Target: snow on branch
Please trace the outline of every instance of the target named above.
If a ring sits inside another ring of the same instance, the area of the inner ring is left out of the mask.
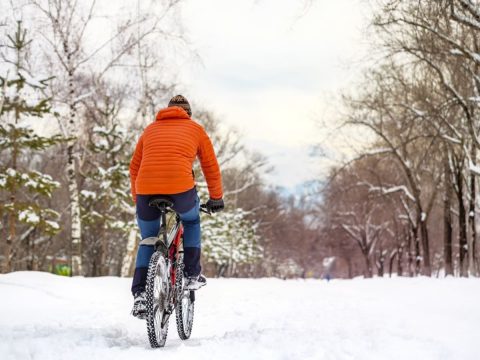
[[[470,160],[469,165],[469,169],[471,172],[472,173],[477,176],[480,176],[480,166],[476,165]]]
[[[18,69],[18,74],[31,86],[35,88],[37,88],[44,89],[47,85],[46,86],[46,81],[50,80],[51,78],[46,79],[42,79],[33,77],[26,71],[22,69]]]
[[[453,19],[466,25],[480,30],[480,12],[477,6],[473,3],[468,0],[459,0],[460,5],[463,10],[471,15],[468,17],[458,13],[458,11],[455,11],[455,6],[451,6],[451,13]],[[452,0],[449,1],[452,3]]]
[[[459,145],[463,144],[461,143],[463,142],[458,139],[451,137],[447,135],[442,135],[442,138],[450,142],[455,144]]]
[[[89,93],[86,93],[77,97],[73,100],[73,104],[74,102],[75,104],[80,102],[85,99],[92,96],[95,93],[91,92],[87,92]]]
[[[387,195],[399,192],[403,192],[412,202],[415,202],[415,199],[406,186],[402,185],[401,185],[390,187],[372,186],[374,185],[364,182],[358,182],[357,184],[360,186],[366,186],[369,188],[369,192],[379,192],[383,195]]]
[[[388,148],[379,148],[377,149],[373,149],[369,151],[365,152],[365,155],[372,156],[379,155],[387,153],[392,153],[392,150]]]
[[[241,193],[256,184],[256,181],[252,179],[244,184],[242,187],[233,190],[227,191],[225,191],[224,196],[235,195]]]
[[[356,213],[352,211],[349,211],[345,212],[337,212],[337,213],[339,216],[350,217],[356,218]]]
[[[462,53],[465,57],[469,58],[477,64],[480,64],[480,55],[463,46],[463,44],[458,42],[454,39],[440,32],[436,29],[426,24],[417,22],[407,19],[399,19],[399,21],[411,26],[423,29],[429,32],[435,36],[442,40],[448,44],[454,49],[456,49]]]

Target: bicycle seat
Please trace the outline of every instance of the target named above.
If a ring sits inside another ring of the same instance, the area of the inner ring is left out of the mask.
[[[149,201],[149,206],[153,207],[162,208],[173,208],[173,201],[168,197],[155,197]]]

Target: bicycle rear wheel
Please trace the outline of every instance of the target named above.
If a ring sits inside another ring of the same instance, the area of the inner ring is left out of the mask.
[[[147,323],[147,331],[151,347],[153,348],[164,347],[168,333],[169,317],[168,311],[169,287],[169,273],[166,260],[158,250],[152,256],[149,265],[146,287]]]
[[[194,305],[195,295],[194,291],[184,290],[184,285],[185,283],[183,273],[183,266],[179,266],[176,273],[177,302],[175,311],[176,315],[176,319],[177,329],[180,339],[185,340],[190,337],[193,325],[194,309]]]

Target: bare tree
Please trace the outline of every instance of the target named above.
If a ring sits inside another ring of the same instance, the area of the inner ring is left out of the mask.
[[[447,117],[439,118],[438,125],[450,129],[449,139],[461,147],[465,157],[465,169],[475,169],[477,162],[477,152],[480,144],[479,139],[478,103],[480,84],[480,61],[478,54],[480,47],[479,39],[480,29],[478,19],[480,3],[475,0],[470,1],[458,0],[420,2],[412,1],[381,1],[381,10],[375,22],[381,33],[390,40],[384,43],[387,52],[393,56],[397,55],[410,57],[430,70],[441,90],[445,105],[460,110],[461,117],[456,122]],[[468,261],[468,271],[473,274],[476,254],[475,250],[477,239],[475,220],[475,201],[478,182],[475,178],[475,172],[461,171],[467,182],[465,195],[468,200],[467,223],[467,233],[461,235],[466,236]]]
[[[78,94],[79,82],[89,68],[96,68],[97,78],[105,77],[113,69],[119,65],[119,61],[133,50],[137,44],[150,35],[158,33],[162,34],[161,23],[163,18],[179,1],[173,0],[164,2],[163,12],[159,14],[151,13],[135,14],[119,23],[116,31],[102,43],[91,49],[86,46],[87,31],[93,26],[97,1],[91,0],[87,4],[72,0],[31,0],[31,4],[44,15],[48,25],[40,30],[43,37],[55,56],[55,62],[59,64],[58,81],[58,91],[56,98],[64,107],[60,127],[70,139],[66,149],[66,168],[70,198],[71,231],[70,236],[72,247],[72,269],[74,274],[82,274],[82,248],[81,243],[82,229],[79,199],[78,176],[78,149],[79,107],[81,100],[86,96],[90,93]],[[106,56],[107,49],[112,52]],[[65,83],[67,90],[63,90]]]

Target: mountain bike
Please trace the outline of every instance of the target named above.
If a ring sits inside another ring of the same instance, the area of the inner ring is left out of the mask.
[[[146,286],[147,330],[149,341],[152,348],[164,347],[166,341],[170,316],[175,312],[177,329],[180,339],[185,340],[189,338],[192,330],[194,313],[195,291],[185,289],[183,254],[183,227],[181,223],[179,214],[174,211],[172,201],[165,197],[158,197],[150,200],[149,205],[157,208],[160,212],[160,228],[158,239],[154,246],[154,252],[149,263]],[[171,229],[167,230],[167,216],[170,212],[174,214],[175,222]],[[203,203],[199,210],[205,213],[212,214]]]

